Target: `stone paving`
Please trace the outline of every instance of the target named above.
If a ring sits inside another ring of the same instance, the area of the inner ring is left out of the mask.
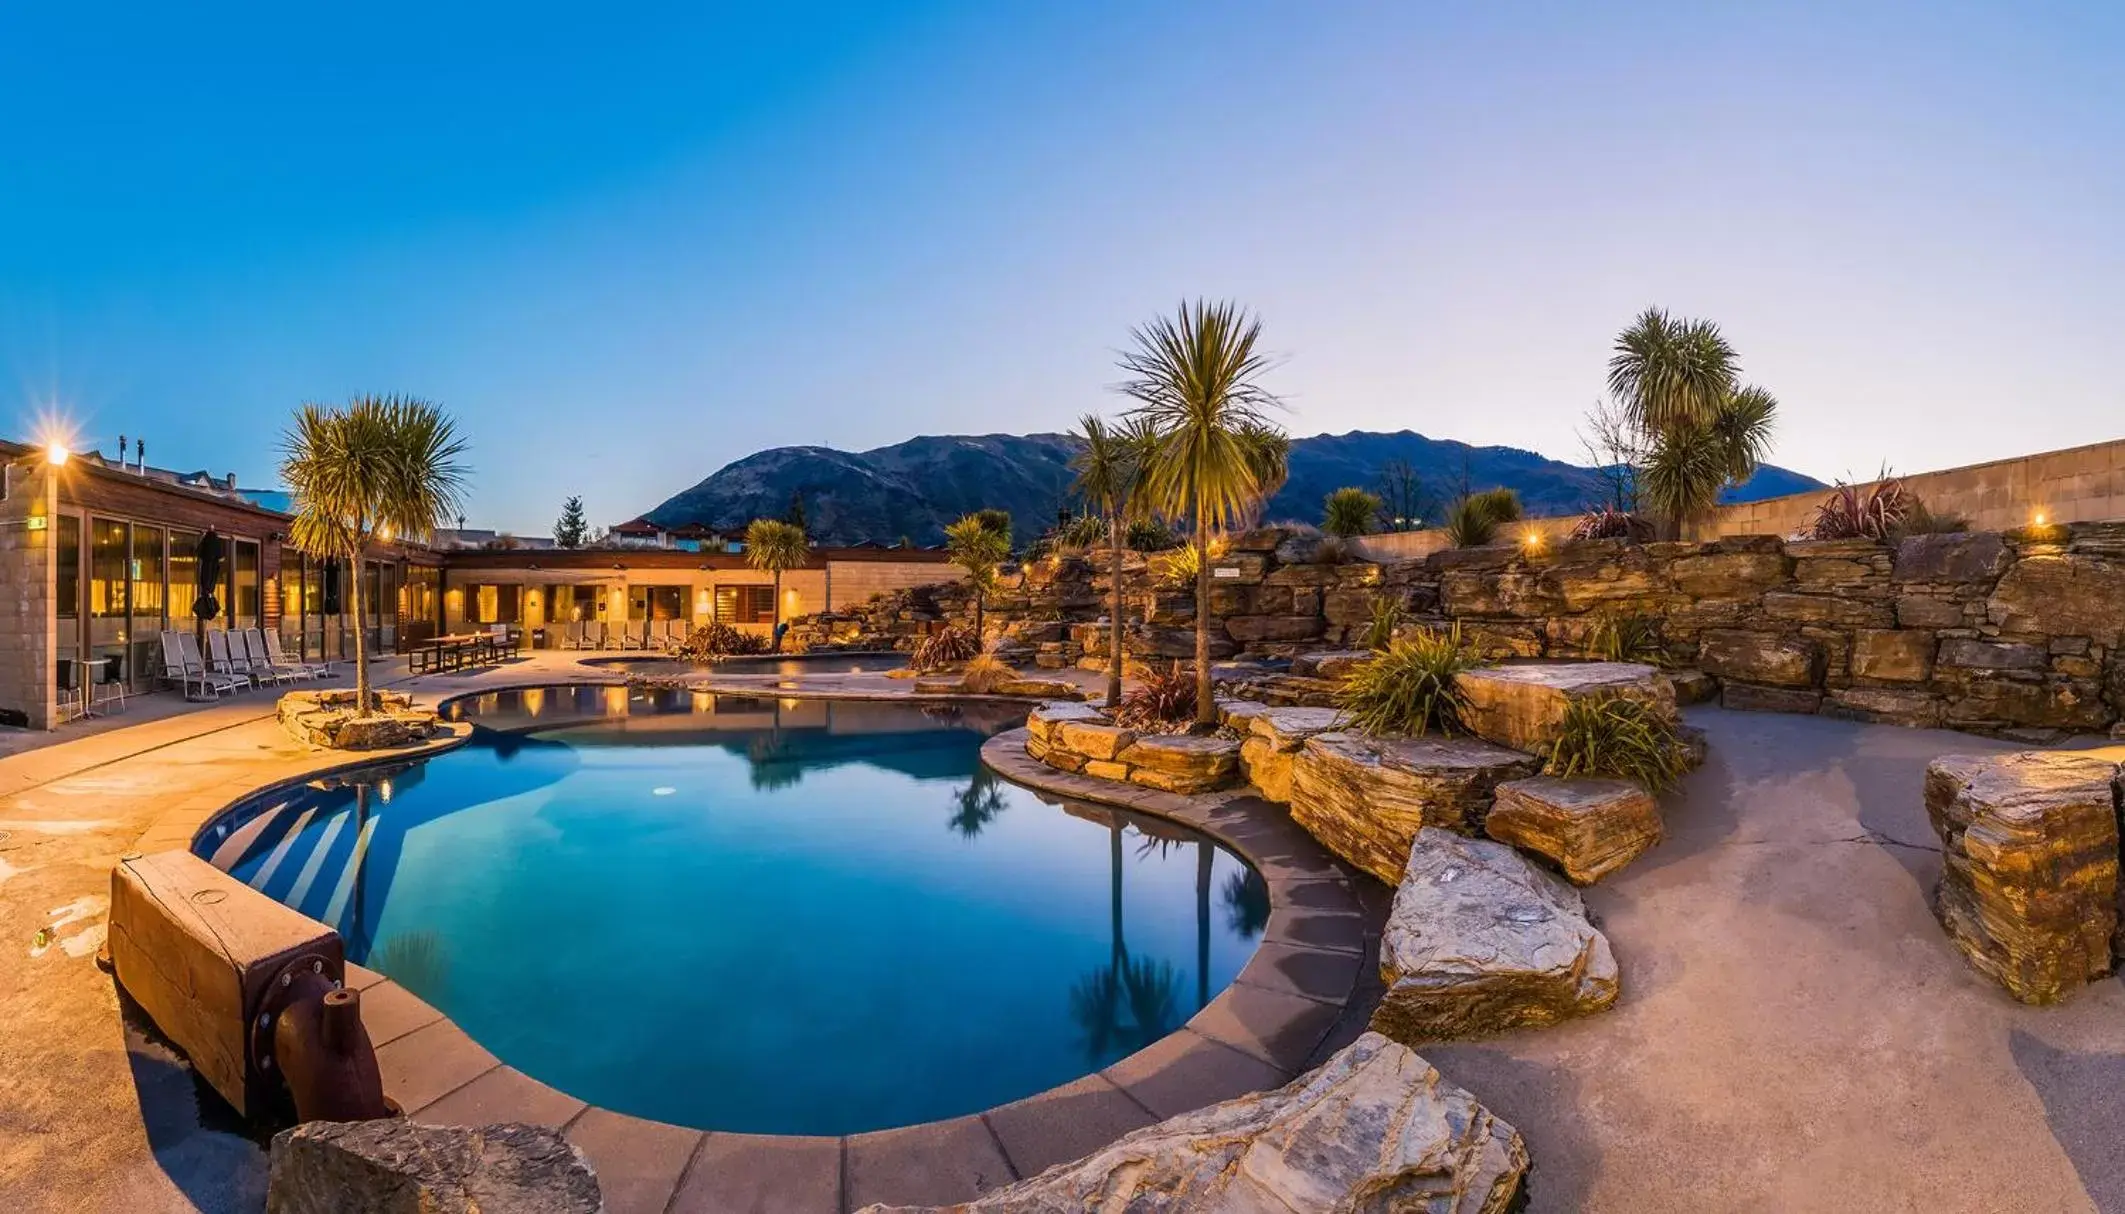
[[[1925,898],[1940,865],[1919,793],[1925,763],[1939,754],[2007,748],[1964,735],[1705,709],[1689,715],[1712,736],[1712,762],[1666,799],[1668,841],[1584,895],[1622,965],[1622,999],[1599,1018],[1422,1051],[1443,1073],[1525,1134],[1534,1163],[1531,1210],[2125,1210],[2125,986],[2111,978],[2056,1008],[2025,1008],[1963,965],[1933,921]],[[270,719],[271,696],[253,696],[0,757],[0,1141],[0,1207],[9,1210],[256,1210],[262,1202],[262,1149],[216,1120],[183,1063],[120,1009],[111,981],[94,967],[111,867],[173,804],[221,800],[337,760],[296,746]],[[650,1126],[575,1103],[467,1050],[440,1015],[366,974],[368,1013],[395,1090],[431,1115],[480,1120],[500,1112],[559,1125],[598,1162],[610,1209],[838,1209],[876,1195],[984,1188],[1220,1094],[1276,1083],[1356,1037],[1376,985],[1368,924],[1384,914],[1385,888],[1334,869],[1309,875],[1289,822],[1231,797],[1192,810],[1289,884],[1269,940],[1229,1007],[1103,1074],[984,1117],[848,1139],[762,1139]],[[540,653],[503,669],[399,683],[432,697],[525,681],[610,677]],[[921,1165],[949,1157],[974,1165],[948,1174]],[[1346,989],[1348,1011],[1318,997]]]

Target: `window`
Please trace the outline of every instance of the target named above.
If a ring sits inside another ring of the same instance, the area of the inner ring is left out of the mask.
[[[405,573],[405,609],[409,622],[422,625],[433,625],[436,619],[439,582],[439,572],[435,567],[419,566],[408,566]]]
[[[71,660],[79,658],[82,555],[82,526],[79,516],[62,514],[54,520],[56,580],[56,614],[58,622],[54,638],[54,657]]]
[[[476,624],[521,623],[521,586],[510,584],[473,584],[466,587],[467,622]]]
[[[774,588],[769,585],[718,586],[715,593],[715,618],[721,622],[733,624],[758,624],[775,622]]]
[[[289,653],[300,657],[305,655],[303,623],[303,612],[306,605],[303,591],[304,579],[302,554],[289,545],[281,549],[281,564],[279,574],[281,602],[280,633],[283,645]]]
[[[169,613],[174,624],[188,624],[195,618],[193,607],[197,598],[198,548],[201,536],[198,532],[172,530],[169,534],[168,601]]]
[[[231,627],[246,629],[258,626],[260,611],[260,549],[256,542],[239,540],[230,542],[229,586],[227,613]]]
[[[644,620],[668,621],[685,618],[686,586],[635,586],[630,589],[629,620],[638,622]]]
[[[81,521],[76,515],[61,515],[55,520],[57,581],[57,615],[59,619],[69,621],[78,620],[80,605],[81,544]]]
[[[166,592],[164,533],[161,528],[135,524],[131,527],[129,564],[131,617],[128,652],[107,671],[105,678],[138,687],[147,685],[159,661],[159,632],[164,626],[164,607]]]

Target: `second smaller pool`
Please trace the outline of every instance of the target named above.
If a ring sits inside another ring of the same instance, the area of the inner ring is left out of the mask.
[[[809,674],[880,673],[905,667],[909,655],[893,652],[796,654],[792,655],[753,655],[724,657],[712,663],[694,663],[676,658],[648,655],[587,658],[583,663],[626,673],[659,676],[677,676],[714,671],[721,674],[789,677]]]

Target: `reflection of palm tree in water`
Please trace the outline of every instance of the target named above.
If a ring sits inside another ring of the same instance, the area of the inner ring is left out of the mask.
[[[1007,804],[1000,779],[985,765],[972,772],[968,785],[954,792],[955,811],[949,820],[950,828],[968,840],[979,835],[983,828],[1005,809]]]
[[[1123,931],[1123,820],[1119,814],[1109,814],[1110,840],[1110,902],[1111,946],[1109,964],[1082,977],[1070,992],[1071,1015],[1084,1036],[1088,1059],[1096,1064],[1140,1050],[1178,1028],[1177,992],[1180,978],[1169,962],[1147,958],[1130,958]]]
[[[750,783],[755,790],[772,791],[796,785],[803,779],[803,767],[792,755],[792,747],[781,731],[778,723],[769,733],[753,737],[747,744]]]
[[[1227,928],[1244,939],[1252,940],[1265,931],[1270,912],[1270,899],[1265,880],[1253,868],[1243,867],[1240,871],[1229,874],[1221,889]]]

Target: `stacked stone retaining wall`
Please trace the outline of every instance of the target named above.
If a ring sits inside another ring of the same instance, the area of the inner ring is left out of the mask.
[[[1273,527],[1238,537],[1212,567],[1213,657],[1283,657],[1353,644],[1365,635],[1377,603],[1390,600],[1404,612],[1404,626],[1459,624],[1467,641],[1494,657],[1595,657],[1608,623],[1634,616],[1650,623],[1665,663],[1699,668],[1718,678],[1728,707],[1797,712],[2027,736],[2110,730],[2125,713],[2125,524],[2111,523],[1911,537],[1895,543],[1738,537],[1702,542],[1635,544],[1618,541],[1441,551],[1419,560],[1377,563],[1307,535]],[[1102,663],[1106,636],[1106,562],[1095,554],[1040,560],[1006,577],[987,605],[986,632],[1027,660],[1050,666]],[[798,635],[906,649],[935,627],[972,621],[970,591],[953,585],[898,592],[846,616],[799,621]],[[1125,574],[1125,649],[1133,662],[1193,657],[1193,588],[1160,580],[1157,562],[1131,555]]]

